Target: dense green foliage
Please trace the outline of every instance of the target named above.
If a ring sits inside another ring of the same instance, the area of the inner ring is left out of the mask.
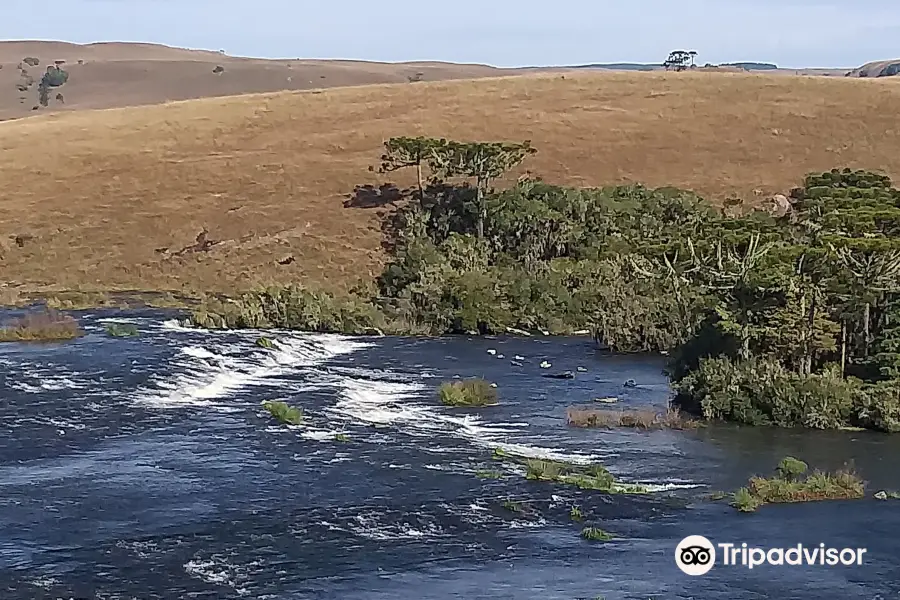
[[[263,403],[263,407],[271,416],[275,418],[283,424],[288,425],[302,425],[304,417],[303,411],[297,407],[293,407],[282,401],[267,401]]]
[[[262,291],[195,315],[195,321],[210,327],[293,327],[323,331],[365,332],[498,333],[513,329],[566,333],[590,328],[599,342],[616,351],[669,351],[676,405],[690,413],[749,424],[827,428],[859,426],[889,431],[900,431],[900,193],[884,175],[846,169],[808,176],[791,194],[791,209],[782,217],[727,201],[723,211],[692,193],[671,188],[651,189],[637,185],[584,189],[560,187],[527,177],[500,191],[486,186],[534,151],[529,144],[468,144],[421,138],[400,138],[388,142],[380,171],[416,167],[421,185],[387,225],[393,255],[377,282],[377,291],[341,299],[296,288]],[[430,176],[424,184],[423,165]]]
[[[104,327],[107,334],[113,337],[134,337],[139,335],[139,330],[133,325],[128,324],[110,323]]]

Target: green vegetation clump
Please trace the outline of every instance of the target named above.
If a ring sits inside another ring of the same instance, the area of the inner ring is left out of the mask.
[[[742,512],[752,512],[765,504],[776,503],[792,503],[834,500],[858,499],[864,497],[865,483],[858,475],[849,470],[840,470],[834,473],[817,471],[807,474],[807,464],[791,456],[781,460],[774,477],[767,478],[755,476],[750,479],[748,485],[734,493],[732,505]]]
[[[348,435],[343,433],[339,433],[334,435],[334,441],[344,443],[346,443],[350,441],[350,439]]]
[[[533,459],[528,459],[523,462],[526,469],[526,480],[550,482],[572,485],[581,489],[599,491],[610,494],[627,493],[647,493],[646,487],[640,485],[617,482],[614,477],[606,468],[601,465],[582,466],[556,461]]]
[[[272,349],[276,347],[272,339],[265,337],[261,337],[256,340],[255,345],[259,347],[267,349]]]
[[[499,479],[503,477],[503,473],[501,471],[493,470],[480,470],[475,472],[476,478],[483,479]]]
[[[139,335],[139,330],[133,325],[128,324],[110,323],[105,326],[105,330],[107,334],[113,337],[135,337]]]
[[[676,408],[667,408],[663,413],[652,409],[634,410],[607,410],[585,407],[567,409],[567,424],[574,427],[587,428],[630,428],[640,430],[655,430],[670,429],[679,430],[694,429],[701,426],[700,422],[684,414]]]
[[[458,407],[473,407],[492,406],[498,404],[498,396],[497,389],[484,379],[476,378],[442,383],[438,391],[439,398],[445,406]]]
[[[75,339],[84,335],[84,332],[73,317],[59,313],[55,310],[49,308],[43,311],[30,313],[20,318],[12,320],[0,328],[0,342],[42,342],[65,341]]]
[[[583,539],[590,541],[610,541],[615,537],[610,533],[596,527],[584,527],[580,534]]]
[[[579,522],[584,519],[584,515],[580,507],[576,506],[572,506],[570,510],[570,519],[573,521]]]
[[[246,293],[232,300],[208,299],[192,312],[190,319],[194,326],[209,329],[260,329],[281,328],[326,333],[368,334],[386,329],[384,315],[370,302],[355,295],[337,298],[327,293],[309,290],[300,286],[288,286],[281,288],[270,288]]]
[[[387,140],[379,172],[415,169],[416,183],[384,226],[390,258],[373,288],[339,297],[292,286],[248,293],[232,302],[210,302],[195,313],[194,322],[205,327],[275,327],[363,334],[374,329],[390,333],[501,333],[511,329],[557,333],[591,330],[598,341],[618,352],[665,352],[672,358],[667,371],[677,394],[672,404],[691,415],[746,424],[827,429],[854,427],[900,432],[900,192],[885,175],[849,168],[810,175],[772,210],[753,209],[731,199],[723,209],[686,190],[626,185],[596,188],[560,187],[526,176],[507,188],[493,186],[536,151],[529,143],[462,142],[440,139],[403,137]]]
[[[290,425],[301,425],[303,421],[303,413],[301,409],[292,406],[282,401],[265,401],[263,406],[270,414],[283,424]]]

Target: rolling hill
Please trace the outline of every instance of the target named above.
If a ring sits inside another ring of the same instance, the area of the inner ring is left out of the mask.
[[[882,80],[719,73],[577,73],[393,85],[379,85],[204,99],[153,106],[48,114],[0,123],[0,272],[10,285],[47,289],[108,289],[230,290],[268,282],[300,281],[340,289],[377,274],[384,260],[379,227],[391,203],[369,208],[344,208],[345,201],[357,185],[388,182],[367,170],[380,156],[382,141],[391,136],[424,135],[486,140],[532,140],[539,151],[524,167],[552,182],[586,186],[628,181],[692,188],[716,200],[735,194],[752,200],[790,189],[808,172],[846,165],[900,174],[900,132],[895,119],[900,102],[900,87]]]
[[[489,66],[428,62],[400,63],[396,64],[355,61],[285,59],[281,60],[232,57],[216,52],[175,48],[160,45],[110,42],[81,45],[62,42],[25,41],[20,42],[2,41],[0,45],[0,121],[33,115],[38,104],[37,85],[47,66],[65,60],[63,67],[70,75],[68,83],[53,92],[49,107],[38,109],[55,111],[89,108],[105,108],[163,103],[170,101],[289,90],[301,90],[382,83],[408,83],[410,78],[428,81],[494,76],[523,70],[504,70]],[[39,59],[39,64],[31,66],[22,62],[26,57]],[[56,101],[55,93],[63,93],[63,102]],[[20,89],[29,78],[32,82],[28,89]]]

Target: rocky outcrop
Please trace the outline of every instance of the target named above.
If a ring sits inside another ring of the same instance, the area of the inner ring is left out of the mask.
[[[851,71],[846,74],[847,77],[881,77],[896,76],[900,75],[900,58],[894,60],[890,60],[871,62]]]

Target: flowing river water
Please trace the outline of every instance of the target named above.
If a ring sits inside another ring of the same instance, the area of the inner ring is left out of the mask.
[[[80,313],[87,336],[66,344],[0,346],[0,599],[407,599],[749,599],[887,599],[900,597],[900,502],[869,499],[875,489],[900,489],[900,438],[871,433],[781,431],[715,426],[692,432],[639,432],[571,429],[565,423],[565,407],[615,395],[623,407],[663,406],[670,394],[660,358],[614,356],[599,351],[588,338],[361,338],[276,332],[274,350],[253,345],[260,332],[210,332],[181,328],[168,312],[148,311]],[[751,474],[768,472],[789,453],[822,468],[838,468],[850,459],[869,484],[866,500],[766,507],[748,516],[703,495],[741,486]],[[674,546],[691,534],[769,548],[803,545],[867,548],[863,566],[807,566],[717,567],[702,577],[688,577],[674,565]],[[491,459],[494,448],[522,456],[604,464],[622,480],[649,484],[652,494],[612,496],[554,484],[526,481],[518,467]],[[498,383],[501,405],[474,410],[443,408],[434,393],[441,380],[480,375]],[[260,406],[264,400],[284,400],[305,409],[305,426],[279,426]],[[579,505],[587,520],[618,536],[606,544],[584,541],[568,512]],[[140,337],[114,339],[102,330],[111,321],[137,325]],[[587,369],[572,380],[548,379],[538,364],[547,360],[553,371]],[[518,514],[501,506],[507,498],[525,503],[529,510]],[[484,469],[504,472],[498,480],[477,477]]]

